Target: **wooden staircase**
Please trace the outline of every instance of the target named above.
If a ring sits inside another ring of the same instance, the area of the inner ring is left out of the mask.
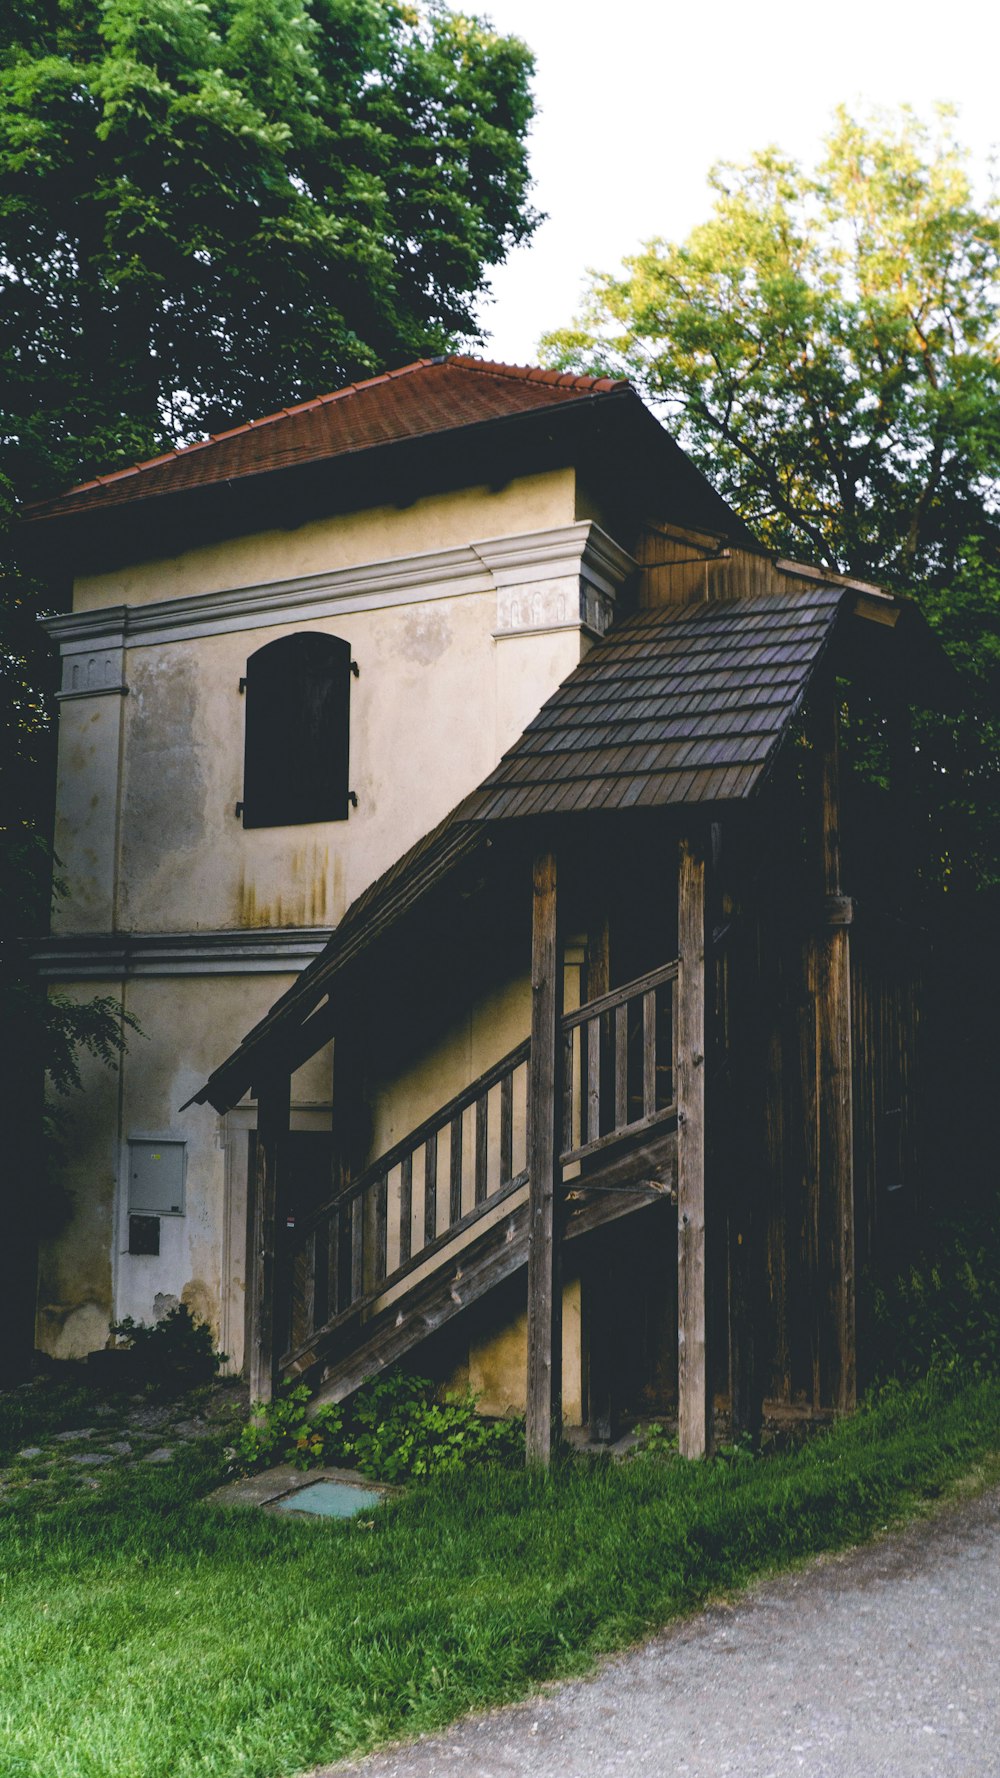
[[[338,1401],[408,1352],[527,1263],[529,1249],[527,1140],[530,1040],[524,1041],[282,1238],[276,1253],[274,1314],[277,1380],[306,1379],[322,1400]],[[675,1058],[677,963],[670,963],[563,1016],[559,1035],[561,1131],[559,1182],[561,1237],[569,1240],[675,1193],[677,1115]]]

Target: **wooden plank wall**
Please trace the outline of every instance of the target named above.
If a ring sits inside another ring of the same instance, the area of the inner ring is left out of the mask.
[[[801,590],[802,581],[778,569],[769,556],[744,549],[728,549],[709,534],[650,524],[643,528],[633,551],[640,566],[638,602],[641,607],[742,598]]]
[[[923,1046],[927,958],[917,937],[899,928],[856,930],[852,959],[855,1132],[855,1188],[859,1321],[859,1383],[870,1381],[873,1353],[872,1291],[880,1279],[904,1258],[908,1246],[919,1239],[928,1204],[924,1161],[930,1136],[925,1110],[934,1103],[925,1073]]]
[[[753,1030],[751,1067],[759,1087],[759,1124],[754,1128],[751,1092],[744,1088],[749,1151],[758,1153],[766,1202],[759,1371],[766,1412],[825,1416],[837,1409],[837,1365],[830,1317],[822,1310],[829,1297],[824,1256],[827,1207],[818,1190],[817,1025],[814,1002],[815,947],[760,921],[753,930],[754,970],[766,1016]],[[927,1202],[921,1163],[928,1144],[922,1109],[931,1103],[922,1064],[924,974],[917,947],[901,934],[893,941],[885,927],[867,928],[860,922],[853,927],[851,960],[856,1271],[858,1308],[858,1386],[863,1389],[872,1372],[872,1290],[881,1275],[901,1257]]]

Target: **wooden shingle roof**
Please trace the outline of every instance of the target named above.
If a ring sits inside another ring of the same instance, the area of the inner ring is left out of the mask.
[[[734,800],[748,796],[759,782],[803,698],[810,675],[831,634],[846,589],[820,582],[806,585],[801,592],[692,605],[667,605],[638,612],[596,646],[546,703],[511,750],[456,812],[457,818],[482,822],[529,816]]]

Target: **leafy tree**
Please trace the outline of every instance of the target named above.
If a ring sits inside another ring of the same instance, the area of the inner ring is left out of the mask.
[[[547,337],[542,349],[549,364],[627,374],[662,406],[681,442],[767,546],[917,594],[964,676],[966,713],[948,725],[925,717],[921,731],[952,809],[965,812],[982,879],[998,880],[1000,718],[1000,204],[994,191],[978,201],[946,108],[931,129],[909,110],[861,121],[839,109],[820,166],[810,173],[769,147],[744,166],[720,165],[712,174],[712,214],[680,244],[653,239],[616,274],[592,274],[581,322]]]
[[[10,0],[0,27],[0,384],[6,390],[5,465],[23,499],[81,474],[253,416],[418,354],[439,351],[478,334],[473,311],[487,270],[532,229],[524,136],[532,113],[530,54],[522,43],[433,4],[423,10],[383,0]]]

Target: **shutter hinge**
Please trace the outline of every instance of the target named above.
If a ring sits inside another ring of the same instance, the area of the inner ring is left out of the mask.
[[[355,678],[360,678],[360,669],[358,663],[353,660],[350,663],[350,670]]]
[[[244,811],[245,805],[243,801],[236,801],[234,813],[237,818],[241,817]]]
[[[347,799],[350,805],[356,809],[358,806],[358,798],[357,793],[352,790],[348,792]]]
[[[242,695],[246,692],[247,680],[245,676],[240,676],[238,688],[240,695]]]

